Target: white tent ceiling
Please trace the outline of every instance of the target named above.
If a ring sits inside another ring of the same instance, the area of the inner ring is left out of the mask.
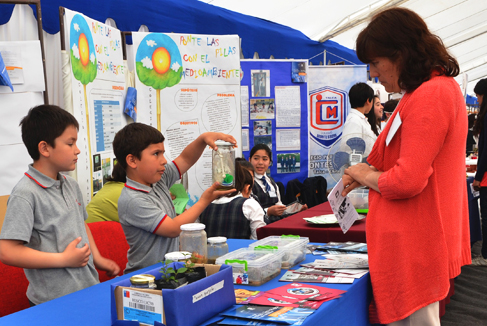
[[[230,10],[272,21],[299,30],[313,40],[320,41],[330,39],[344,46],[355,49],[355,41],[358,34],[367,24],[370,17],[379,10],[386,8],[397,6],[408,8],[419,14],[426,22],[432,32],[440,37],[452,55],[456,57],[461,67],[461,73],[466,73],[468,77],[467,93],[474,96],[473,89],[478,80],[487,77],[487,0],[345,0],[339,1],[317,0],[202,0],[201,1]],[[461,74],[456,80],[462,85],[463,79]]]

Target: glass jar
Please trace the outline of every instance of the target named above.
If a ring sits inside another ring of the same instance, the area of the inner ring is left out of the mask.
[[[201,223],[190,223],[181,225],[181,233],[179,239],[179,247],[180,251],[187,251],[191,253],[193,263],[207,263],[207,236],[205,230],[205,225]]]
[[[131,287],[136,288],[154,289],[157,287],[154,281],[155,281],[155,277],[154,275],[146,274],[138,274],[140,275],[135,275],[130,278],[131,286]]]
[[[191,253],[187,251],[176,251],[174,252],[170,252],[165,254],[165,260],[170,260],[174,262],[183,262],[187,260],[191,259]]]
[[[215,264],[216,259],[228,253],[229,249],[227,243],[226,244],[227,238],[225,237],[211,237],[209,238],[208,239],[208,264]]]
[[[212,183],[218,182],[222,185],[217,189],[226,190],[234,188],[235,168],[235,153],[233,145],[232,143],[221,141],[217,141],[214,143],[218,146],[218,150],[212,152]]]

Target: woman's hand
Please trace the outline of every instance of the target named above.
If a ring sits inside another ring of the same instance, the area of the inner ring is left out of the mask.
[[[384,172],[376,171],[378,170],[374,167],[364,163],[360,163],[349,167],[350,168],[345,169],[344,174],[342,178],[344,185],[345,189],[343,193],[348,194],[352,190],[360,186],[366,186],[373,189],[379,193],[378,182],[380,175]]]
[[[344,186],[344,190],[343,190],[341,195],[345,197],[346,196],[354,189],[361,186],[358,182],[354,180],[351,176],[344,174],[342,177],[342,181]]]

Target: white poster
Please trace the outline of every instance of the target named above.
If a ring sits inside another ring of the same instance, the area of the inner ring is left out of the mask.
[[[327,160],[329,152],[333,150],[333,145],[340,139],[343,126],[349,113],[350,107],[348,92],[355,83],[367,81],[367,71],[365,65],[357,65],[353,66],[308,66],[309,111],[309,169],[308,176],[322,176],[326,178],[329,190],[334,187],[341,177],[339,169],[333,169],[331,162]]]
[[[103,185],[113,168],[113,158],[112,143],[115,133],[127,124],[127,118],[123,113],[123,109],[126,92],[125,81],[126,68],[123,63],[121,36],[120,31],[112,27],[96,21],[76,12],[65,10],[66,48],[69,51],[72,71],[73,111],[80,126],[78,136],[78,146],[81,151],[78,158],[77,169],[77,178],[83,194],[85,203],[88,203],[91,198]]]
[[[276,127],[301,127],[301,107],[300,86],[276,86],[275,89],[276,115]]]
[[[239,37],[235,35],[225,36],[182,34],[144,33],[132,33],[136,74],[136,86],[138,94],[138,121],[152,125],[162,132],[165,137],[166,158],[173,161],[186,146],[201,134],[208,131],[221,132],[233,135],[239,146],[236,150],[236,156],[241,156],[241,135],[240,66]],[[206,149],[199,161],[188,172],[188,192],[190,197],[189,206],[193,205],[211,184],[211,150]]]

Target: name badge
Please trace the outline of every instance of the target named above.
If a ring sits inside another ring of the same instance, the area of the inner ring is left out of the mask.
[[[388,146],[390,142],[401,125],[402,123],[399,112],[398,113],[392,123],[391,127],[386,138],[386,146]]]
[[[269,190],[269,196],[272,197],[276,197],[277,196],[275,191],[271,190],[270,192]]]

